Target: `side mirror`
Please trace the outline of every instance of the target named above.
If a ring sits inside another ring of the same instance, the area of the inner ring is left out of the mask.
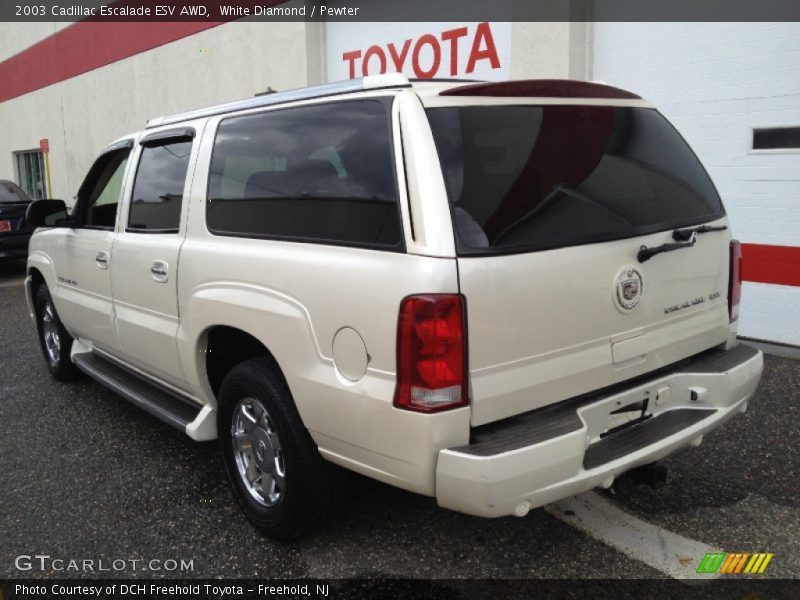
[[[65,202],[62,200],[38,200],[30,203],[26,211],[26,220],[29,225],[33,227],[68,227],[71,225]]]

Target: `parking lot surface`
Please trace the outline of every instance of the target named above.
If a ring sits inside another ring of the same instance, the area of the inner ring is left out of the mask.
[[[0,497],[0,577],[92,576],[92,572],[20,571],[14,566],[18,555],[44,554],[64,559],[193,561],[191,572],[148,571],[140,562],[111,574],[126,577],[345,577],[510,578],[664,577],[665,573],[609,540],[635,522],[727,552],[770,552],[775,555],[763,577],[800,578],[799,460],[800,452],[800,359],[767,356],[764,378],[749,411],[708,436],[700,447],[685,450],[663,461],[670,471],[668,484],[656,492],[644,487],[631,487],[614,496],[592,491],[623,512],[606,525],[606,533],[596,533],[591,522],[575,528],[561,506],[532,511],[527,517],[484,520],[439,509],[434,500],[353,476],[347,501],[328,527],[310,539],[290,544],[276,544],[257,534],[234,505],[214,443],[200,444],[144,413],[89,379],[63,384],[49,378],[23,298],[24,262],[0,262],[0,472],[3,476]],[[703,556],[683,557],[690,577]]]

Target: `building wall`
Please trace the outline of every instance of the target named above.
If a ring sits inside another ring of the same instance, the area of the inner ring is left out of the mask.
[[[317,83],[322,75],[319,66],[319,28],[317,24],[236,22],[222,25],[124,59],[55,84],[0,103],[0,118],[3,134],[0,140],[0,178],[16,179],[12,152],[37,148],[41,138],[49,138],[52,178],[52,196],[71,201],[95,156],[114,139],[143,128],[148,118],[251,96],[268,88],[287,89]],[[7,55],[37,41],[37,37],[50,35],[59,28],[41,26],[18,29],[5,26],[2,51]],[[309,59],[308,52],[316,53]]]
[[[7,24],[0,38],[0,61],[3,61],[20,52],[49,36],[71,25],[71,23],[65,22],[23,22],[12,25]]]
[[[325,27],[325,58],[327,78],[333,80],[378,73],[384,63],[387,71],[394,71],[398,61],[407,77],[420,77],[420,71],[432,71],[437,64],[433,77],[498,80],[512,78],[570,78],[585,79],[589,71],[587,50],[590,25],[586,23],[552,22],[539,23],[517,22],[476,23],[445,20],[453,11],[440,9],[437,13],[427,13],[432,22],[388,23],[328,23]],[[478,58],[470,71],[470,58],[474,51]],[[438,61],[434,62],[433,53],[439,52]],[[436,51],[430,48],[435,43]],[[454,33],[458,39],[453,42]],[[426,37],[430,43],[423,43]]]
[[[800,161],[798,150],[752,152],[753,126],[800,126],[800,23],[596,23],[593,29],[593,77],[636,92],[655,103],[686,138],[713,177],[728,210],[734,235],[745,244],[745,281],[743,289],[740,335],[800,345]]]

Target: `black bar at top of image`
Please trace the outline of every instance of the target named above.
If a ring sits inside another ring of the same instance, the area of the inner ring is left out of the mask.
[[[322,600],[389,599],[440,600],[474,599],[496,600],[556,598],[565,600],[583,598],[618,600],[719,600],[785,600],[800,597],[800,580],[761,579],[746,577],[732,577],[706,581],[686,581],[670,579],[549,579],[545,580],[527,579],[437,579],[433,580],[377,578],[335,579],[240,579],[114,579],[74,578],[12,579],[0,580],[0,596],[7,600],[73,600],[95,598],[106,600],[128,600],[142,598],[149,600],[172,600],[177,598],[195,600],[242,600],[291,599]]]
[[[796,0],[423,0],[194,0],[6,0],[0,4],[0,22],[31,22],[95,20],[100,21],[180,21],[213,22],[243,19],[265,21],[420,22],[439,21],[529,21],[690,22],[787,22],[800,21],[800,3]]]

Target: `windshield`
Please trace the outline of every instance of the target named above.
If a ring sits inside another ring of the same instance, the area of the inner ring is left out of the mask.
[[[547,106],[491,106],[432,108],[427,111],[435,139],[452,207],[460,254],[516,252],[619,239],[709,221],[724,214],[718,194],[701,164],[677,131],[655,109],[605,106]]]
[[[29,196],[13,182],[5,180],[0,180],[0,203],[17,203],[30,202]]]

